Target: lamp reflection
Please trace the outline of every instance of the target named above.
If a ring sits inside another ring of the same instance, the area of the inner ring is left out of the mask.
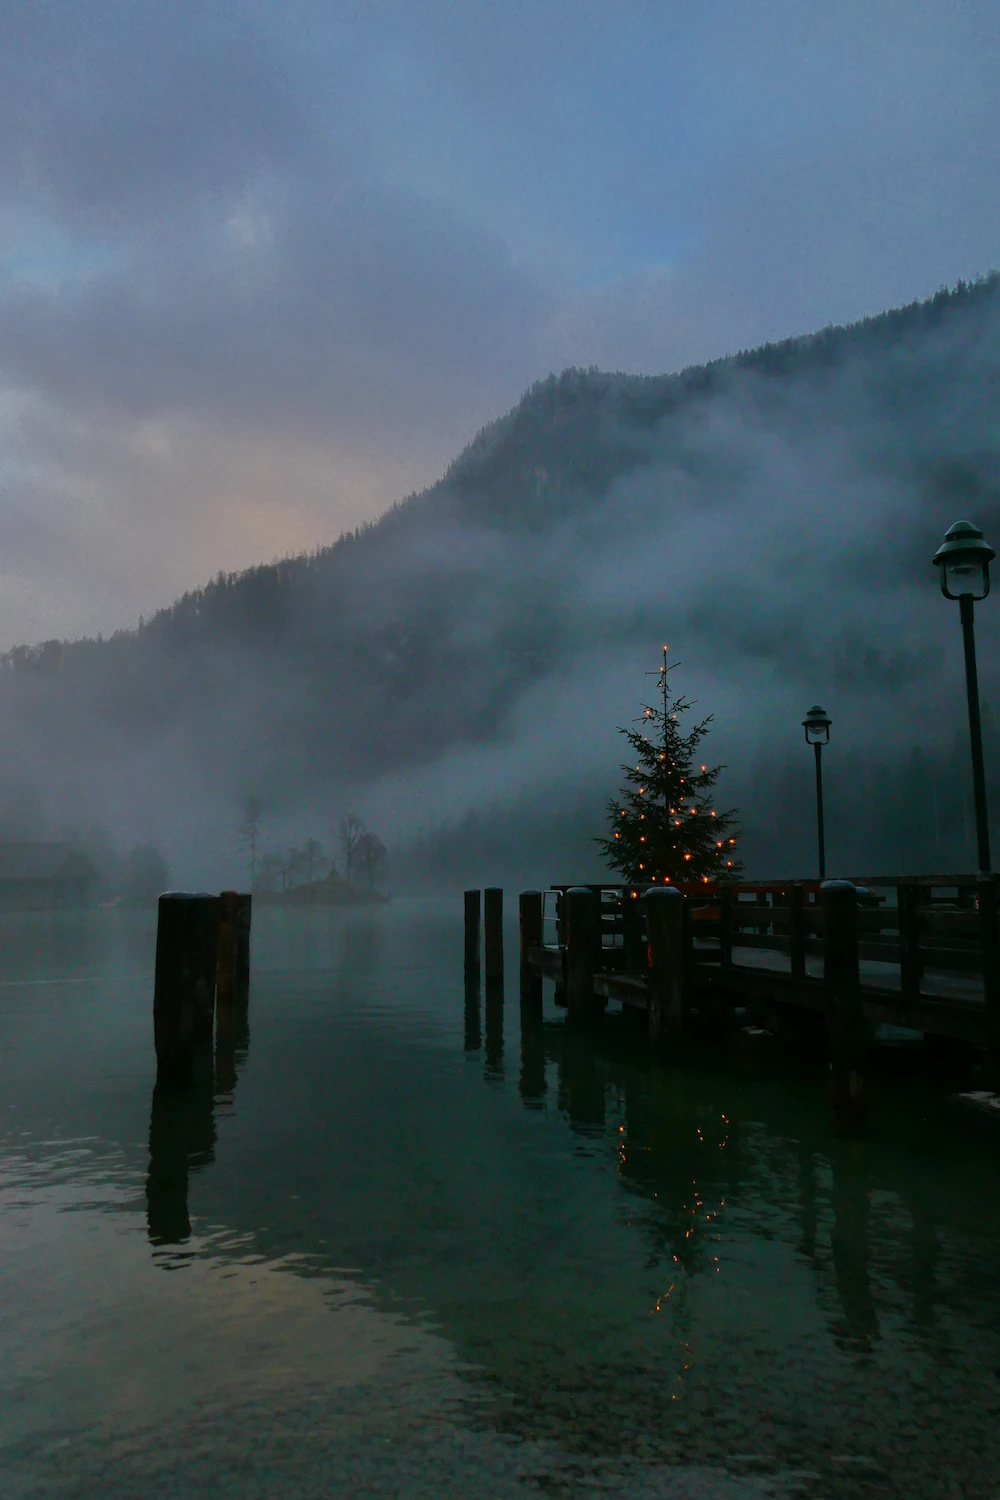
[[[835,1277],[843,1316],[833,1327],[834,1335],[843,1347],[859,1353],[869,1353],[881,1336],[879,1321],[872,1297],[869,1272],[870,1250],[870,1205],[868,1177],[864,1150],[848,1148],[834,1156],[832,1200],[833,1215],[832,1252]]]

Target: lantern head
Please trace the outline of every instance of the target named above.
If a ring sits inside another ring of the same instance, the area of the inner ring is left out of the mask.
[[[806,742],[810,744],[829,744],[831,721],[824,710],[819,704],[814,704],[808,711],[806,716],[802,723],[804,729]]]
[[[948,599],[957,600],[967,594],[976,599],[986,598],[990,588],[989,563],[997,554],[985,541],[981,530],[968,521],[959,521],[950,527],[933,558],[934,564],[940,568],[941,593]]]

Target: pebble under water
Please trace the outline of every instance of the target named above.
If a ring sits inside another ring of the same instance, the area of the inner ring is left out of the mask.
[[[870,1080],[870,1122],[862,1139],[837,1135],[818,1071],[700,1054],[676,1061],[654,1057],[641,1032],[618,1015],[577,1031],[546,994],[543,1020],[521,1023],[515,963],[509,963],[506,1001],[475,1014],[463,1004],[461,898],[348,909],[255,912],[252,998],[231,1045],[201,1059],[185,1089],[156,1086],[151,1024],[155,915],[114,910],[0,916],[0,1488],[5,1497],[244,1496],[611,1496],[735,1500],[748,1495],[986,1497],[1000,1496],[1000,1147],[957,1132],[940,1082],[889,1069]]]

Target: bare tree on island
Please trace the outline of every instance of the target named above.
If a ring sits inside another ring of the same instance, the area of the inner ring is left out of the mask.
[[[668,675],[679,663],[668,664],[666,645],[657,675],[661,706],[644,705],[637,729],[619,729],[636,756],[637,765],[621,767],[627,786],[607,806],[611,837],[595,839],[610,866],[632,883],[734,879],[743,869],[736,852],[738,830],[736,809],[719,812],[710,803],[722,765],[710,767],[695,763],[699,748],[715,717],[710,715],[682,734],[678,720],[694,705],[682,696],[671,694]]]
[[[356,864],[358,872],[368,890],[374,890],[379,879],[387,870],[388,858],[386,849],[380,838],[373,832],[365,831],[359,839],[356,851]]]
[[[345,817],[341,817],[338,822],[338,837],[342,852],[344,878],[351,883],[355,878],[357,871],[359,843],[366,832],[366,823],[354,813],[348,813]]]
[[[386,873],[388,860],[386,848],[377,834],[368,830],[365,822],[355,814],[350,813],[338,821],[338,832],[343,858],[344,875],[348,882],[354,885],[362,885],[370,891],[374,890],[380,877]]]

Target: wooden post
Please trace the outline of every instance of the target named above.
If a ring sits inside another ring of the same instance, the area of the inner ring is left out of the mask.
[[[829,1090],[831,1103],[838,1116],[847,1123],[855,1123],[863,1118],[865,1105],[863,1071],[864,1023],[859,975],[857,901],[855,886],[849,881],[832,880],[822,883],[820,893],[825,919],[824,944],[824,980],[829,988],[827,1020],[830,1072]]]
[[[904,999],[915,1000],[919,997],[921,972],[919,943],[920,939],[919,924],[920,888],[900,881],[897,887],[897,914],[899,934],[901,994]]]
[[[231,1008],[235,1002],[237,987],[238,947],[238,914],[239,894],[234,890],[227,890],[219,894],[219,910],[216,985],[216,1001],[220,1016],[224,1008]]]
[[[503,979],[503,889],[493,887],[484,889],[484,929],[485,977],[487,988]]]
[[[236,992],[238,1001],[242,1004],[246,1003],[249,992],[251,965],[251,942],[252,896],[251,892],[238,892],[236,903]]]
[[[465,940],[464,961],[466,976],[478,975],[480,964],[480,891],[477,889],[464,891],[464,936]]]
[[[978,900],[980,917],[988,1060],[991,1085],[995,1088],[1000,1080],[1000,934],[996,875],[980,875],[978,883]]]
[[[675,888],[668,886],[648,889],[644,896],[648,942],[649,1036],[654,1042],[679,1039],[683,1032],[684,958],[684,896]]]
[[[569,889],[564,893],[563,904],[566,938],[567,1002],[570,1016],[583,1016],[592,1014],[595,1008],[594,981],[595,940],[594,935],[597,919],[594,892],[588,887],[578,886]]]
[[[804,891],[801,883],[795,883],[787,890],[787,896],[789,919],[789,943],[791,976],[797,979],[803,979],[806,974],[806,941],[804,917]]]
[[[642,937],[642,912],[640,900],[634,888],[625,886],[622,891],[622,921],[624,960],[625,972],[632,974],[642,974],[645,970],[645,955]]]
[[[542,1002],[542,976],[534,970],[529,961],[530,950],[542,947],[542,892],[537,890],[525,890],[519,894],[519,928],[520,994],[522,1004],[537,1008]]]
[[[731,969],[733,964],[732,951],[732,922],[734,893],[732,887],[723,884],[718,891],[720,922],[720,964],[723,969]]]
[[[154,992],[154,1037],[159,1073],[165,1076],[184,1074],[189,1068],[198,1039],[211,1039],[213,1029],[219,922],[219,897],[215,895],[172,892],[159,897]]]

